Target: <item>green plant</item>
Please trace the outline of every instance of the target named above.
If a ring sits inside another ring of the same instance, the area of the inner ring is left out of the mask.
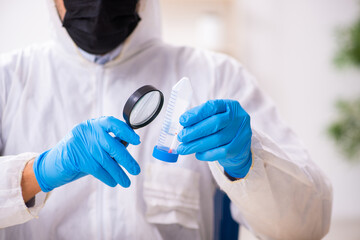
[[[328,129],[329,134],[333,137],[337,144],[350,160],[360,160],[360,98],[353,101],[339,101],[336,105],[340,116],[338,120],[331,125]]]
[[[339,66],[352,65],[356,67],[360,67],[360,18],[353,26],[347,29],[339,31],[338,35],[338,39],[341,46],[335,58],[335,63]]]
[[[346,100],[338,101],[336,105],[339,115],[338,119],[327,128],[330,135],[335,141],[344,154],[348,157],[349,160],[360,160],[360,98],[353,100]],[[349,28],[339,32],[340,47],[335,58],[335,63],[340,67],[352,65],[357,68],[360,68],[360,18]]]

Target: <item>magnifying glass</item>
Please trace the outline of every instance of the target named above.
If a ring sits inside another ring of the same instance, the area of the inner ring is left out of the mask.
[[[123,115],[124,119],[129,126],[133,129],[137,129],[143,127],[147,125],[155,119],[160,112],[163,106],[164,98],[162,92],[154,87],[150,85],[145,85],[134,92],[129,98],[125,104],[123,111]],[[127,146],[126,142],[122,141],[126,147]]]

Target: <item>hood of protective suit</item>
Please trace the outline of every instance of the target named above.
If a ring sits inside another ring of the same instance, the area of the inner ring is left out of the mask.
[[[158,0],[139,0],[138,13],[141,18],[142,19],[129,37],[122,43],[123,45],[121,53],[114,61],[121,61],[135,54],[148,46],[161,39],[161,32],[160,9]],[[58,14],[55,4],[55,0],[46,0],[49,11],[50,19],[52,23],[52,37],[57,46],[61,48],[62,52],[72,57],[81,58],[81,55],[78,48],[62,25],[62,22]]]

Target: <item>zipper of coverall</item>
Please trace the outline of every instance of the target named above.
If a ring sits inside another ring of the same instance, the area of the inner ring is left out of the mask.
[[[95,98],[96,106],[96,117],[99,117],[103,115],[103,82],[104,68],[102,65],[98,65],[97,67],[96,65],[96,79],[95,83],[96,91],[96,100]],[[97,188],[97,205],[96,209],[97,221],[98,232],[97,233],[97,239],[104,239],[104,229],[103,222],[104,224],[103,215],[104,211],[103,210],[104,201],[103,200],[103,186],[101,186],[105,183],[98,181]]]

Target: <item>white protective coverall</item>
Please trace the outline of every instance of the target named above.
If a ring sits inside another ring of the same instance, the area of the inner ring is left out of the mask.
[[[0,196],[0,229],[0,239],[213,239],[213,193],[218,186],[225,191],[232,201],[232,214],[240,223],[262,239],[321,239],[329,230],[332,201],[331,184],[314,163],[293,132],[281,121],[273,104],[259,89],[255,81],[236,60],[224,55],[188,47],[174,47],[161,42],[160,19],[160,9],[156,0],[141,0],[139,12],[142,20],[132,34],[124,43],[120,55],[104,65],[95,64],[83,58],[63,27],[54,7],[53,0],[48,1],[55,34],[53,41],[0,56],[0,117],[1,121]],[[141,86],[151,84],[164,92],[166,104],[172,87],[183,76],[190,77],[194,91],[193,107],[211,99],[237,99],[251,117],[253,165],[246,178],[238,181],[231,181],[225,176],[221,167],[217,162],[208,163],[196,160],[194,155],[181,156],[176,164],[168,164],[152,158],[152,150],[157,141],[165,111],[150,125],[137,131],[143,142],[138,146],[129,146],[128,150],[139,163],[142,170],[139,176],[130,176],[132,184],[128,190],[118,186],[112,189],[90,175],[53,190],[51,194],[38,193],[34,207],[27,208],[23,201],[20,183],[25,164],[42,152],[56,145],[74,125],[88,119],[106,115],[122,118],[122,109],[128,97]]]

